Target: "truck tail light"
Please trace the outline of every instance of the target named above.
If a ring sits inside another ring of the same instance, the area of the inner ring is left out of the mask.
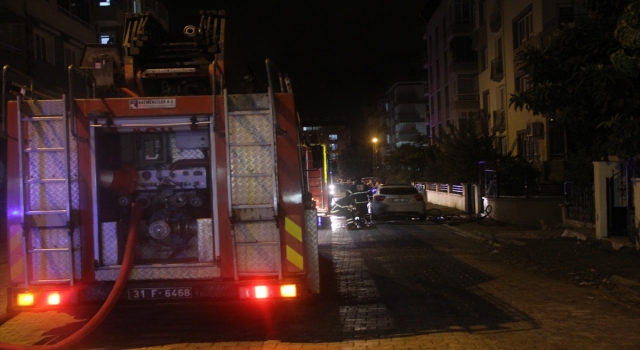
[[[18,306],[30,306],[34,305],[34,294],[32,293],[26,292],[24,293],[19,293],[17,297],[17,302]]]
[[[281,292],[281,296],[287,298],[294,297],[298,296],[297,295],[296,285],[294,284],[290,285],[282,285],[280,288]]]
[[[418,201],[424,201],[424,197],[422,195],[418,194],[414,196],[415,200]]]
[[[59,292],[55,291],[56,292],[50,292],[47,296],[47,304],[50,305],[60,305],[61,301],[61,297]]]
[[[293,298],[297,297],[297,286],[294,284],[285,284],[281,285],[265,285],[243,286],[239,288],[239,293],[240,299],[256,299],[279,298]]]
[[[257,299],[263,299],[268,297],[269,295],[269,288],[268,290],[267,286],[255,286],[254,289],[254,297]]]
[[[374,200],[377,201],[384,201],[386,197],[382,195],[376,195],[375,197],[374,195]]]

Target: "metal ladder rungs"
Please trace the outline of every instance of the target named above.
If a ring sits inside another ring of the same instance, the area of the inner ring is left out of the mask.
[[[69,252],[70,248],[33,248],[28,252],[35,253],[48,253],[65,252]]]
[[[273,205],[269,204],[263,204],[261,205],[234,205],[233,204],[232,209],[245,209],[264,208],[273,208]]]
[[[62,116],[35,116],[37,117],[33,117],[21,118],[22,121],[28,122],[32,122],[49,121],[63,120],[65,118]]]
[[[28,283],[35,285],[57,284],[68,284],[72,281],[69,279],[52,279],[48,280],[32,280]]]
[[[270,110],[266,109],[256,109],[254,110],[249,110],[229,111],[228,114],[231,115],[242,115],[240,116],[254,115],[258,114],[259,115],[268,115]]]
[[[237,146],[271,146],[271,143],[265,142],[255,142],[251,143],[230,143],[228,144],[232,147]]]
[[[52,101],[42,108],[42,115],[35,116],[24,114],[21,107],[23,99],[18,96],[17,135],[20,150],[18,159],[20,182],[21,217],[25,230],[23,238],[24,268],[24,283],[28,289],[29,284],[68,284],[73,286],[75,276],[74,267],[74,249],[72,228],[69,223],[72,209],[72,197],[70,160],[67,152],[71,150],[69,129],[67,101],[64,94],[61,100]],[[47,264],[58,255],[51,256],[51,254],[67,253],[68,264],[61,264],[58,268],[63,275],[52,274],[48,271],[38,274],[30,267],[29,260],[38,255],[41,264]],[[59,235],[66,231],[69,236],[68,240],[62,243],[47,243],[49,238],[42,236],[43,245],[50,248],[34,247],[32,241],[35,230],[53,230],[55,235]],[[66,207],[66,209],[40,210],[26,210],[27,202],[36,209],[47,208],[44,204],[50,202],[48,190],[55,190],[55,208]],[[50,174],[47,169],[52,164],[63,169],[58,173]],[[60,193],[58,184],[66,184],[64,193]],[[58,195],[66,195],[62,200],[58,200]],[[39,196],[36,201],[32,202],[36,195]],[[40,192],[46,192],[46,198],[41,198],[45,196]]]
[[[251,246],[256,245],[271,246],[276,245],[279,243],[276,241],[266,241],[262,242],[236,242],[236,245],[239,246]]]
[[[255,177],[253,178],[260,177],[270,177],[271,175],[272,174],[262,173],[258,173],[256,174],[245,174],[235,175],[231,175],[232,178],[244,178]]]
[[[58,183],[65,183],[66,181],[65,179],[61,179],[57,178],[55,179],[51,178],[53,179],[35,179],[25,180],[24,183],[35,184]]]
[[[36,211],[29,211],[25,212],[25,215],[53,215],[66,214],[66,212],[68,211],[60,209],[62,210],[56,210]]]
[[[25,148],[23,151],[26,153],[49,152],[61,152],[65,151],[65,148],[63,147],[53,147],[51,148]]]

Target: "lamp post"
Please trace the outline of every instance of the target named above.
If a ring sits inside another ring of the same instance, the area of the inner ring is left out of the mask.
[[[378,141],[377,137],[373,137],[375,138],[372,138],[373,148],[372,146],[373,152],[373,169],[372,176],[374,177],[376,176],[377,168],[377,143]]]

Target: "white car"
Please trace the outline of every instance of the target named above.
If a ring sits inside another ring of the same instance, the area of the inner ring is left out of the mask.
[[[370,207],[373,219],[390,218],[417,218],[421,220],[426,220],[426,204],[424,196],[412,185],[400,184],[387,184],[378,186],[376,193],[373,196]]]

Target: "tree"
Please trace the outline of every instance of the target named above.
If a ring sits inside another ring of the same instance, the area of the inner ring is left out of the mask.
[[[577,20],[562,27],[550,40],[546,45],[540,47],[530,46],[523,49],[516,55],[516,60],[528,78],[530,89],[513,93],[509,103],[517,109],[525,108],[535,114],[553,118],[561,126],[565,127],[569,152],[574,152],[586,145],[593,145],[594,156],[604,156],[613,151],[612,140],[628,137],[619,126],[633,117],[640,106],[640,82],[627,75],[612,63],[612,55],[622,49],[622,44],[614,35],[617,23],[625,7],[631,1],[615,0],[590,0],[585,2],[590,11],[589,16]]]
[[[489,128],[489,116],[484,113],[474,120],[478,123],[465,123],[456,128],[452,123],[447,124],[447,132],[441,132],[435,139],[435,145],[428,150],[429,163],[428,172],[429,178],[437,179],[436,182],[457,183],[478,182],[478,162],[483,161],[497,161],[500,157],[494,146],[496,130]]]
[[[624,74],[637,81],[640,74],[640,1],[636,0],[627,6],[624,12],[619,18],[615,32],[615,38],[621,43],[622,47],[611,55],[611,60],[615,67]],[[640,155],[640,118],[640,117],[632,112],[628,114],[617,114],[608,121],[601,125],[611,133],[606,144],[611,153],[624,157],[631,157]],[[637,103],[632,105],[637,107]]]
[[[373,151],[371,146],[368,147],[362,144],[357,144],[343,151],[338,158],[338,173],[342,178],[347,179],[354,177],[363,177],[372,175],[373,167]]]
[[[416,144],[404,144],[388,154],[384,160],[384,167],[381,171],[382,177],[386,183],[406,183],[420,181],[426,181],[425,172],[427,161],[424,145]]]

